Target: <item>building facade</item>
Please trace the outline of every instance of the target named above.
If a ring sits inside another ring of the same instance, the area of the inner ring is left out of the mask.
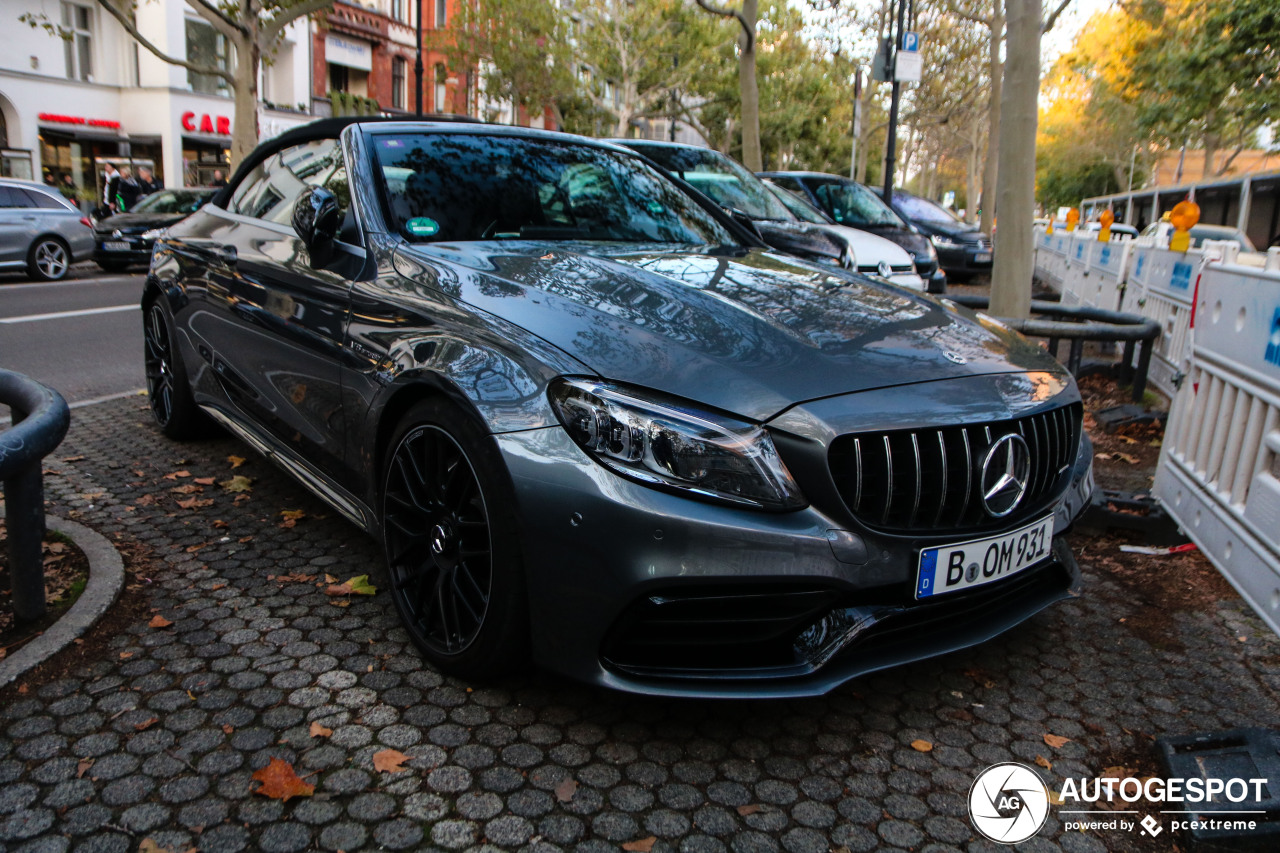
[[[102,163],[148,167],[168,187],[209,184],[216,170],[227,171],[234,107],[224,80],[162,61],[142,47],[93,0],[0,0],[0,160],[3,175],[61,182],[68,174],[88,203],[101,189]],[[273,62],[263,68],[260,80],[259,130],[264,138],[311,119],[309,22],[305,18],[287,27]],[[135,17],[140,32],[166,54],[199,63],[225,66],[231,60],[225,39],[181,0],[138,3]],[[19,20],[28,13],[71,34],[69,41]]]

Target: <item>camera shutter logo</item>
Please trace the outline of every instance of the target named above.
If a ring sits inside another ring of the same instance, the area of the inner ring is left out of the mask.
[[[974,782],[969,795],[969,810],[972,823],[983,836],[997,843],[1014,844],[1027,840],[1038,833],[1046,821],[1049,810],[1049,796],[1047,788],[1038,774],[1030,768],[1018,763],[1008,762],[995,765],[983,771]]]

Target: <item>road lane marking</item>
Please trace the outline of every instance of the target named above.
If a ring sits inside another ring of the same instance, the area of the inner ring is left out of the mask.
[[[11,291],[47,288],[55,288],[66,289],[71,286],[86,285],[141,283],[144,273],[120,275],[99,275],[94,277],[78,278],[67,278],[50,282],[22,283],[16,284],[12,283],[0,282],[0,294]]]
[[[15,324],[77,317],[119,312],[140,310],[140,304],[131,304],[79,310],[39,314],[25,315],[0,319],[0,324]]]
[[[69,403],[68,408],[72,410],[104,403],[120,399],[132,397],[146,397],[146,388],[136,389]],[[12,422],[10,417],[0,418],[0,426],[7,426]]]

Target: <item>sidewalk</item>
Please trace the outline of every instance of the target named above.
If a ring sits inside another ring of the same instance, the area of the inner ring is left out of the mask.
[[[980,648],[854,681],[823,699],[732,703],[654,700],[579,686],[539,673],[484,688],[442,677],[424,666],[398,625],[375,544],[241,444],[228,438],[180,446],[159,436],[141,399],[131,397],[77,410],[65,444],[46,461],[51,513],[71,517],[110,538],[125,553],[129,585],[105,624],[51,665],[0,693],[0,851],[135,851],[145,838],[174,850],[261,851],[464,848],[486,841],[500,848],[609,850],[654,836],[653,850],[824,853],[830,849],[999,849],[974,840],[965,802],[976,772],[998,761],[1046,762],[1055,788],[1068,776],[1093,776],[1110,766],[1149,767],[1151,737],[1275,722],[1280,707],[1280,645],[1234,594],[1189,610],[1171,611],[1138,602],[1128,586],[1092,568],[1100,539],[1085,544],[1085,592]],[[1139,845],[1136,836],[1066,833],[1052,811],[1047,826],[1024,850],[1098,851]],[[284,802],[252,794],[251,775],[274,757],[292,764],[316,794]],[[325,573],[342,580],[367,573],[380,592],[344,603],[324,594]],[[403,772],[377,772],[372,757],[387,748],[408,755]],[[249,491],[232,493],[218,485],[237,474],[251,478]],[[1055,749],[1045,734],[1069,739]]]

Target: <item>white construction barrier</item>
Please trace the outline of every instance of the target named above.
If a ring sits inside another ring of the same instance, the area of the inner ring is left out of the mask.
[[[1150,383],[1172,400],[1181,377],[1183,362],[1189,354],[1187,350],[1189,325],[1195,282],[1203,262],[1203,253],[1198,250],[1175,252],[1152,245],[1138,245],[1133,248],[1127,285],[1120,310],[1143,315],[1160,323],[1163,331],[1154,348],[1149,373]]]
[[[1280,634],[1280,253],[1272,252],[1264,267],[1212,261],[1200,271],[1187,380],[1175,398],[1155,479],[1155,493],[1184,530],[1269,625]],[[1151,271],[1175,259],[1148,254]]]

